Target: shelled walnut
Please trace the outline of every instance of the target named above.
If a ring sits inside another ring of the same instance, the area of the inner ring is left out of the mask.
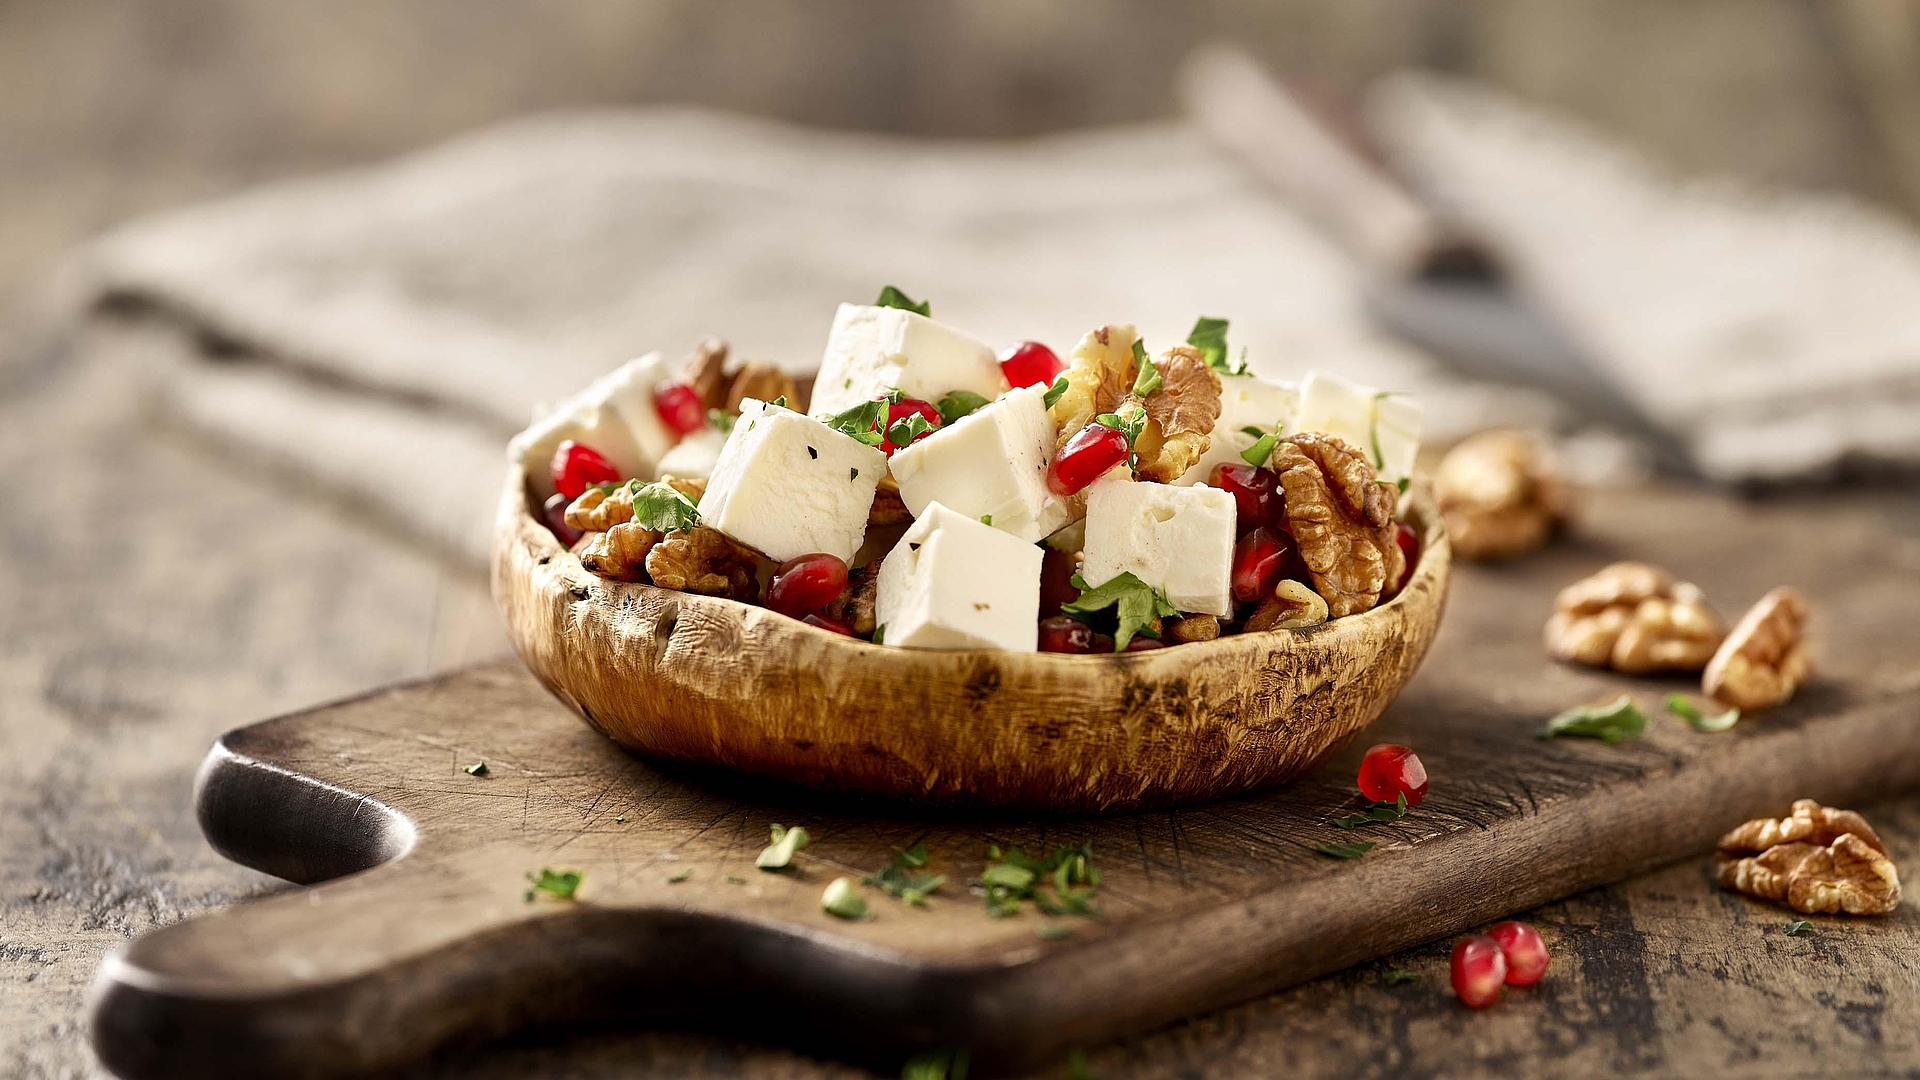
[[[1466,439],[1446,454],[1434,475],[1435,500],[1446,522],[1453,550],[1466,559],[1491,560],[1514,558],[1542,548],[1567,517],[1568,501],[1556,458],[1541,436],[1526,432],[1505,430],[1480,433]]]
[[[1148,420],[1135,443],[1138,464],[1136,470],[1138,478],[1168,484],[1181,476],[1210,448],[1210,433],[1222,410],[1222,386],[1219,375],[1207,364],[1200,350],[1182,345],[1169,350],[1154,361],[1163,384],[1141,399]]]
[[[890,475],[882,478],[877,486],[874,500],[869,510],[868,528],[883,527],[904,524],[912,521],[913,517],[901,497],[897,481]]]
[[[1303,432],[1278,442],[1270,459],[1285,495],[1287,526],[1311,575],[1314,591],[1324,598],[1330,617],[1338,618],[1374,608],[1390,582],[1398,582],[1405,568],[1405,557],[1396,541],[1393,515],[1398,495],[1393,485],[1380,482],[1366,456],[1337,437]]]
[[[1805,629],[1809,614],[1806,602],[1796,590],[1784,586],[1772,590],[1741,618],[1706,666],[1703,676],[1703,691],[1721,701],[1749,711],[1779,705],[1788,700],[1810,671],[1811,659]]]
[[[849,573],[847,585],[840,595],[826,606],[824,613],[827,617],[849,627],[856,636],[868,637],[874,632],[876,621],[878,563],[852,569]]]
[[[604,532],[588,533],[594,539],[578,549],[578,555],[582,566],[595,575],[606,579],[625,582],[642,582],[648,579],[648,562],[652,551],[662,538],[662,534],[642,527],[630,521],[622,521]]]
[[[740,401],[747,396],[768,402],[784,396],[792,407],[803,408],[795,380],[776,365],[765,361],[747,361],[732,373],[726,370],[729,348],[726,342],[717,338],[704,339],[683,365],[681,378],[697,392],[703,407],[738,414]]]
[[[1068,366],[1063,373],[1068,385],[1048,411],[1057,429],[1056,452],[1099,414],[1113,411],[1130,391],[1136,376],[1132,347],[1139,337],[1132,325],[1121,324],[1101,327],[1086,334],[1071,353]]]
[[[1170,621],[1166,626],[1166,633],[1174,643],[1186,643],[1218,639],[1221,633],[1221,624],[1218,617],[1210,614],[1192,614]]]
[[[753,602],[758,596],[758,556],[717,530],[701,524],[692,528],[667,534],[646,554],[646,571],[658,587]]]
[[[1882,914],[1896,910],[1901,895],[1898,874],[1879,837],[1860,815],[1803,799],[1794,803],[1789,818],[1752,820],[1720,839],[1714,874],[1722,887],[1786,905],[1805,914]]]
[[[1563,589],[1556,599],[1556,610],[1546,624],[1544,635],[1547,648],[1556,659],[1638,675],[1664,671],[1696,671],[1705,666],[1724,636],[1724,624],[1706,603],[1703,592],[1689,583],[1675,583],[1667,571],[1642,563],[1620,561]]]
[[[1300,582],[1290,579],[1283,579],[1277,584],[1275,591],[1263,600],[1246,620],[1244,628],[1247,632],[1259,632],[1276,629],[1297,629],[1317,625],[1328,621],[1329,609],[1327,601],[1320,595]]]

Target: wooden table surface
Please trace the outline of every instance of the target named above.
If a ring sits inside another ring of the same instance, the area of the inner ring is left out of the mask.
[[[232,464],[148,418],[110,331],[96,330],[69,353],[14,355],[0,368],[0,1076],[69,1077],[95,1073],[80,1019],[83,994],[101,955],[131,935],[215,907],[291,888],[222,860],[201,840],[189,807],[192,772],[218,732],[262,716],[500,654],[504,644],[483,585],[330,506],[293,496],[275,476]],[[1548,982],[1485,1013],[1467,1013],[1445,993],[1445,941],[1196,1020],[1088,1051],[1094,1074],[1111,1077],[1664,1075],[1897,1076],[1920,1071],[1920,919],[1912,902],[1885,921],[1822,920],[1810,937],[1784,937],[1785,913],[1717,892],[1696,860],[1542,908],[1530,916],[1556,955]],[[532,1036],[511,1045],[474,1048],[422,1071],[431,1076],[846,1078],[863,1074],[846,1066],[696,1034],[592,1031]],[[1920,573],[1920,504],[1911,489],[1803,495],[1731,514],[1736,526],[1778,530],[1784,548],[1818,559],[1822,521],[1885,524],[1894,563]],[[1920,869],[1920,798],[1865,808],[1911,876]],[[1608,495],[1592,508],[1613,521],[1657,506],[1657,500]],[[1910,611],[1886,611],[1887,634],[1917,641]],[[1388,989],[1382,973],[1397,968],[1422,973],[1421,985]],[[1465,569],[1455,588],[1472,589],[1492,571]],[[1062,994],[1100,994],[1100,987],[1061,987]]]

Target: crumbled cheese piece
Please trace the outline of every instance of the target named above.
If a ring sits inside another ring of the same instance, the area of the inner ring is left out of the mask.
[[[740,414],[720,453],[699,506],[702,522],[778,561],[822,551],[850,562],[861,545],[877,484],[886,466],[885,454],[802,414],[749,398],[742,401]]]
[[[1020,652],[1036,652],[1038,639],[1039,582],[1042,557],[1041,548],[935,502],[928,505],[881,564],[877,582],[876,622],[884,628],[884,644],[931,649],[998,649]]]

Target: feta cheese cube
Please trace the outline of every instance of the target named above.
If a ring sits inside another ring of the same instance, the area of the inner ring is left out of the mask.
[[[1211,432],[1209,449],[1175,483],[1179,485],[1207,484],[1215,466],[1221,464],[1245,464],[1240,454],[1252,446],[1258,437],[1244,433],[1244,428],[1255,427],[1265,432],[1285,428],[1295,414],[1299,392],[1293,384],[1268,380],[1252,375],[1222,377],[1222,411]]]
[[[1042,549],[936,502],[928,505],[881,564],[877,580],[876,621],[884,644],[927,649],[999,649],[1017,652],[1036,652]]]
[[[801,413],[748,398],[741,402],[741,413],[720,452],[699,505],[702,522],[779,561],[810,553],[825,552],[850,562],[861,544],[877,485],[886,467],[886,455]]]
[[[631,360],[566,400],[509,442],[509,460],[525,469],[542,498],[553,493],[547,466],[560,442],[571,439],[598,452],[627,478],[653,478],[656,462],[674,446],[677,435],[663,423],[653,403],[653,389],[671,378],[670,368],[661,353],[656,352]]]
[[[1098,586],[1128,571],[1161,592],[1181,611],[1230,616],[1232,609],[1230,590],[1235,530],[1236,501],[1229,492],[1206,486],[1177,486],[1115,478],[1101,479],[1088,488],[1084,560],[1080,573],[1089,586]]]
[[[660,476],[670,475],[679,478],[704,478],[709,477],[726,441],[726,435],[711,426],[687,436],[658,460],[657,471]]]
[[[1422,407],[1408,396],[1383,392],[1321,371],[1310,372],[1301,386],[1299,406],[1289,431],[1320,432],[1336,436],[1368,456],[1381,480],[1396,482],[1411,475],[1418,446]]]
[[[936,403],[951,390],[969,390],[991,400],[1008,388],[992,349],[980,341],[917,313],[895,308],[842,304],[836,315],[814,387],[810,413],[825,418],[896,389],[908,396]]]
[[[1067,524],[1075,515],[1068,502],[1054,495],[1046,484],[1046,472],[1055,443],[1055,427],[1045,407],[1043,388],[1016,388],[953,424],[897,451],[888,463],[907,509],[917,517],[933,502],[977,520],[986,517],[990,525],[1031,544]]]

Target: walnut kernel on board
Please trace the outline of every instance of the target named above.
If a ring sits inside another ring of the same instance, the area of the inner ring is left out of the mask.
[[[1556,659],[1638,675],[1666,671],[1698,671],[1705,667],[1724,637],[1724,626],[1697,587],[1685,582],[1676,583],[1665,570],[1640,562],[1618,562],[1562,589],[1544,631],[1546,647]]]
[[[1405,558],[1396,541],[1393,516],[1398,494],[1393,485],[1380,482],[1365,454],[1334,436],[1303,432],[1277,442],[1270,460],[1284,493],[1287,524],[1311,575],[1314,591],[1325,599],[1331,619],[1372,609],[1405,570]]]
[[[1722,887],[1788,906],[1806,914],[1884,914],[1897,909],[1901,895],[1897,871],[1875,831],[1855,812],[1822,807],[1812,800],[1796,800],[1787,819],[1753,819],[1722,837],[1715,863],[1715,877]]]
[[[1539,434],[1501,429],[1470,436],[1447,453],[1438,467],[1433,480],[1436,504],[1446,522],[1453,551],[1472,560],[1511,559],[1542,548],[1568,516],[1568,499],[1556,457]]]
[[[1810,612],[1804,598],[1793,588],[1782,586],[1770,591],[1744,615],[1711,658],[1703,674],[1703,691],[1716,699],[1749,711],[1775,706],[1787,701],[1811,670],[1811,651],[1805,631]]]

